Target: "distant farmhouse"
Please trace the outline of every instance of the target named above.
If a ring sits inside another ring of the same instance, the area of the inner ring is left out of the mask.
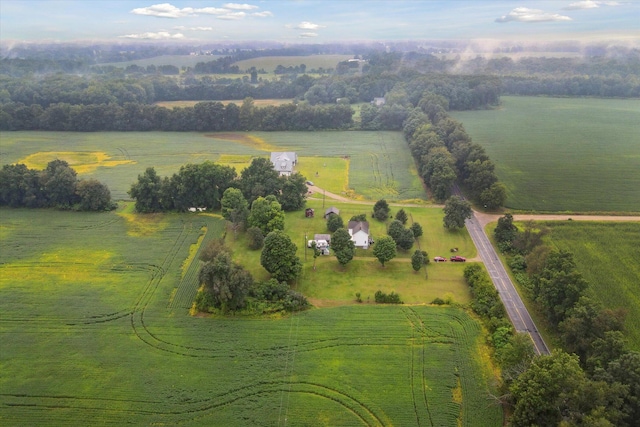
[[[351,239],[354,243],[357,248],[368,249],[369,245],[373,243],[369,235],[369,223],[366,221],[349,221],[348,226],[348,231],[351,236]]]
[[[294,170],[295,165],[297,164],[298,160],[297,154],[294,152],[271,152],[271,161],[273,165],[275,170],[282,176],[288,176],[292,174]]]
[[[384,106],[386,102],[384,97],[375,97],[371,103],[373,105],[378,107],[383,106]]]

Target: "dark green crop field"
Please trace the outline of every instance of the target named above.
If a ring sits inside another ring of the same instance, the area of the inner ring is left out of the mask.
[[[572,252],[579,270],[589,283],[591,296],[609,308],[622,308],[627,311],[625,328],[630,345],[634,350],[640,350],[640,223],[613,223],[570,221],[548,221],[543,224],[551,230],[549,240],[554,247]]]
[[[454,112],[454,117],[462,122],[474,141],[483,146],[496,165],[496,172],[508,190],[507,206],[514,209],[547,211],[640,212],[640,100],[568,98],[502,97],[502,108],[489,111]]]
[[[223,221],[211,214],[136,215],[127,206],[114,212],[93,214],[42,210],[0,210],[0,425],[192,425],[215,426],[314,425],[339,426],[502,426],[502,411],[489,397],[492,371],[487,367],[480,324],[460,309],[454,307],[353,305],[311,310],[288,317],[262,318],[233,317],[219,318],[191,316],[188,312],[197,288],[198,249],[223,231]]]
[[[382,198],[392,201],[427,199],[405,140],[400,132],[325,131],[321,132],[258,132],[206,133],[138,132],[108,132],[86,133],[62,132],[1,132],[0,164],[21,162],[32,168],[44,169],[48,161],[61,157],[79,172],[79,178],[95,178],[108,184],[114,199],[125,199],[131,186],[147,167],[154,166],[159,176],[168,176],[177,172],[182,165],[189,163],[200,163],[206,160],[224,162],[228,155],[246,157],[244,167],[250,163],[251,156],[269,157],[271,151],[296,151],[300,159],[300,170],[313,174],[309,177],[328,191],[344,192],[351,189],[354,197],[375,200]],[[333,177],[335,182],[322,182],[330,177],[323,168],[335,166],[333,162],[312,160],[327,157],[343,162],[345,169]],[[315,172],[319,172],[320,180],[315,180]],[[305,163],[304,157],[311,159]]]

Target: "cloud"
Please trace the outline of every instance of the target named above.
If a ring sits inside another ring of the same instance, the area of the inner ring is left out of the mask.
[[[549,13],[543,11],[539,9],[531,9],[523,7],[519,7],[514,9],[506,15],[504,15],[494,21],[500,23],[505,23],[513,21],[516,22],[523,22],[527,23],[546,22],[571,21],[570,17],[562,15]]]
[[[325,28],[325,26],[306,21],[304,21],[299,24],[295,26],[292,27],[296,29],[309,30],[317,30],[321,28]]]
[[[260,8],[257,6],[246,4],[228,3],[223,6],[223,7],[227,9],[240,10],[252,10]]]
[[[252,16],[261,17],[269,17],[273,16],[273,13],[269,11],[264,11],[262,12],[256,12],[251,14]]]
[[[191,14],[192,8],[180,9],[168,3],[164,3],[142,8],[137,8],[132,10],[131,13],[139,15],[153,16],[157,17],[168,18],[177,18],[187,16]]]
[[[137,34],[131,34],[119,36],[120,38],[139,39],[155,40],[178,39],[182,39],[186,36],[180,33],[172,34],[162,31],[157,33],[149,32]]]
[[[614,1],[603,1],[585,0],[581,0],[583,1],[578,1],[570,4],[566,7],[563,8],[563,10],[580,10],[598,8],[602,5],[607,6],[619,6],[621,3]]]
[[[223,8],[210,7],[198,8],[187,7],[180,9],[168,3],[162,3],[143,8],[132,9],[131,13],[141,15],[175,19],[189,16],[193,17],[201,15],[214,15],[222,19],[241,19],[246,16],[246,12],[234,12],[234,10],[248,10],[258,8],[255,6],[229,3]]]
[[[301,38],[309,38],[318,37],[318,35],[317,33],[309,32],[303,32],[305,33],[300,33],[299,36]]]
[[[246,12],[227,12],[226,14],[217,16],[217,19],[226,20],[237,20],[242,19],[246,16]]]

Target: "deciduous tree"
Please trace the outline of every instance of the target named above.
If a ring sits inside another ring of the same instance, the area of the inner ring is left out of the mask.
[[[253,284],[253,280],[249,272],[236,263],[232,262],[230,257],[227,252],[222,252],[215,257],[212,261],[206,263],[201,269],[199,275],[200,282],[205,285],[205,291],[210,293],[213,298],[214,306],[225,312],[229,310],[236,310],[244,307],[246,295]]]
[[[248,218],[248,226],[257,227],[261,229],[265,235],[274,230],[284,230],[285,216],[274,195],[270,195],[265,198],[259,197],[252,203],[250,212]]]
[[[328,230],[333,233],[334,232],[340,228],[344,228],[344,223],[342,218],[338,215],[334,214],[330,214],[328,218],[326,223],[327,227]]]
[[[443,220],[445,228],[452,229],[463,228],[465,224],[465,220],[472,217],[471,205],[466,201],[457,196],[452,196],[446,201],[444,209],[445,216]]]
[[[332,234],[331,247],[339,263],[344,266],[352,260],[355,254],[355,246],[348,231],[343,228],[339,228]]]
[[[385,263],[393,259],[397,255],[396,248],[396,244],[392,237],[388,236],[384,236],[376,241],[374,245],[373,252],[374,256],[375,256],[384,268]]]
[[[235,229],[247,220],[249,214],[248,203],[239,189],[233,188],[227,188],[224,192],[221,201],[221,213],[224,218],[232,223]]]
[[[412,254],[411,261],[412,267],[415,272],[418,272],[425,264],[425,257],[422,251],[420,250],[415,250],[413,256]]]
[[[261,258],[261,264],[277,281],[291,281],[297,278],[300,274],[302,270],[302,265],[299,259],[296,255],[297,247],[286,234],[280,230],[271,231],[265,238]]]
[[[108,187],[104,184],[94,179],[80,180],[77,185],[77,193],[79,197],[79,207],[81,210],[100,211],[112,209],[111,194]]]
[[[154,167],[150,167],[145,170],[144,174],[138,176],[138,182],[133,184],[128,194],[137,201],[135,203],[136,211],[142,213],[147,213],[158,212],[162,210],[162,207],[160,203],[160,194],[161,182],[160,178],[156,173]]]

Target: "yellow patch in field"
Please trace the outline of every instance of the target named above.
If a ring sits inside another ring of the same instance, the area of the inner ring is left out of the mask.
[[[117,214],[127,220],[127,234],[136,237],[144,237],[152,235],[165,229],[169,223],[164,215],[160,214],[140,214],[127,211],[129,210],[125,210]]]
[[[90,173],[100,167],[113,167],[124,164],[133,164],[138,163],[132,160],[110,160],[111,156],[104,152],[74,152],[53,151],[49,152],[38,152],[27,156],[16,163],[24,163],[29,169],[45,169],[48,163],[54,160],[64,160],[79,174]]]
[[[216,161],[216,163],[227,166],[233,167],[238,174],[250,165],[252,159],[252,155],[241,155],[221,154]]]
[[[15,264],[6,264],[0,267],[0,289],[6,285],[13,286],[17,283],[38,283],[41,287],[71,282],[94,283],[108,280],[105,274],[100,273],[105,267],[110,268],[111,253],[104,251],[96,251],[65,249],[55,251],[42,254],[39,258],[26,263],[22,262]]]
[[[456,387],[452,389],[452,396],[453,402],[457,403],[458,404],[462,404],[463,400],[462,392],[462,388],[460,379],[458,376],[457,380]]]
[[[198,251],[207,232],[207,228],[208,227],[204,226],[200,228],[202,233],[198,238],[196,243],[190,245],[189,249],[189,253],[187,257],[183,262],[181,266],[181,276],[183,279],[186,273],[194,259]]]
[[[204,134],[205,137],[224,140],[235,142],[254,148],[261,151],[274,152],[285,151],[284,147],[278,147],[270,145],[263,139],[254,135],[242,133],[215,133],[213,134]]]

